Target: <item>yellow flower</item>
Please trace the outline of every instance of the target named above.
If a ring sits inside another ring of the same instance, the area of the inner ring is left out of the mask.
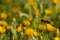
[[[59,29],[57,27],[55,30],[55,35],[58,36],[59,36]]]
[[[1,18],[3,19],[5,19],[9,16],[5,13],[1,13]]]
[[[0,31],[1,33],[3,29],[1,25],[0,27]]]
[[[55,37],[54,40],[60,40],[60,38],[59,37]]]
[[[10,29],[10,25],[7,25],[6,28],[7,29],[9,30]]]
[[[1,25],[5,26],[9,24],[5,21],[0,21],[0,25]]]
[[[23,23],[24,26],[29,26],[30,24],[31,23],[27,20],[23,21]]]
[[[47,30],[50,31],[50,32],[55,30],[55,29],[51,24],[47,24]]]
[[[58,4],[59,4],[59,0],[53,0],[53,3]]]
[[[39,30],[46,30],[46,26],[42,25],[40,25],[38,26]]]
[[[33,3],[31,3],[32,8],[37,8],[37,3],[35,2]]]
[[[6,29],[4,27],[1,33],[5,33],[6,31]]]
[[[45,9],[45,13],[49,15],[51,15],[53,12],[53,10],[47,9]]]
[[[28,17],[28,21],[32,21],[32,18],[30,17]]]
[[[3,21],[3,25],[5,26],[9,24],[5,21]]]
[[[15,13],[16,13],[20,10],[20,6],[15,6],[17,7],[12,8],[12,12]]]
[[[3,33],[7,30],[1,26],[0,27],[0,33]]]
[[[20,25],[19,27],[18,25],[17,32],[21,32],[23,29]]]
[[[40,35],[36,32],[33,33],[34,37],[38,37]]]
[[[39,14],[39,10],[37,9],[34,14],[34,16],[38,16]]]
[[[29,37],[33,35],[34,30],[32,28],[28,28],[26,29],[25,30],[25,35]]]
[[[37,7],[37,3],[32,0],[28,0],[28,4],[29,2],[30,4],[33,8],[35,8]]]
[[[1,26],[3,24],[1,20],[0,23]]]
[[[28,1],[31,5],[33,2],[33,0],[28,0]]]

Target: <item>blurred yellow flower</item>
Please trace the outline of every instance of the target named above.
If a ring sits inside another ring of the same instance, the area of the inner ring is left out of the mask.
[[[28,17],[28,21],[32,21],[32,18],[30,17]]]
[[[47,24],[47,31],[51,32],[55,30],[55,26],[54,28],[51,24]]]
[[[5,21],[3,21],[3,25],[5,26],[9,24]]]
[[[0,27],[0,33],[3,33],[7,30],[1,26]]]
[[[6,29],[4,27],[1,33],[5,33],[6,31]]]
[[[24,26],[29,26],[30,24],[31,23],[27,20],[23,21],[23,23]]]
[[[33,33],[34,37],[38,38],[37,37],[39,36],[39,33],[35,32]]]
[[[11,28],[10,25],[6,25],[6,29],[10,30],[9,29]]]
[[[37,3],[33,0],[28,0],[28,4],[29,2],[30,4],[33,8],[35,8],[37,7]]]
[[[54,40],[60,40],[60,37],[55,37]]]
[[[39,14],[39,10],[37,9],[36,11],[35,9],[34,16],[38,16]]]
[[[39,30],[46,30],[46,26],[42,25],[38,25]]]
[[[16,7],[12,8],[12,12],[15,13],[16,13],[20,10],[20,6],[14,6]]]
[[[0,25],[4,22],[0,20]]]
[[[25,31],[25,35],[29,37],[33,35],[34,30],[31,28],[26,28]]]
[[[55,4],[59,4],[60,2],[59,0],[53,0],[54,5]]]
[[[5,26],[9,24],[5,21],[0,21],[0,25],[1,25]]]
[[[57,27],[55,30],[55,35],[58,36],[59,36],[59,29]]]
[[[17,31],[18,32],[20,32],[24,29],[20,26],[22,25],[18,26]]]
[[[1,13],[1,18],[3,19],[5,19],[9,16],[5,13]]]
[[[0,27],[0,31],[1,33],[3,29],[1,25]]]
[[[47,9],[45,9],[45,13],[49,15],[51,15],[53,12],[53,10]]]

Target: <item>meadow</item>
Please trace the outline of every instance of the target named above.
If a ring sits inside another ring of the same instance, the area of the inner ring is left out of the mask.
[[[60,40],[60,0],[0,0],[0,40]]]

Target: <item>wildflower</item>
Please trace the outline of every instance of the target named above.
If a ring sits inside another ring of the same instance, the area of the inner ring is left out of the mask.
[[[0,25],[0,31],[1,33],[3,29]]]
[[[34,30],[32,28],[28,28],[26,29],[25,30],[25,35],[29,37],[33,35]]]
[[[39,14],[39,10],[37,9],[34,14],[34,16],[38,16]]]
[[[18,25],[17,32],[21,32],[23,29],[20,25],[19,27]]]
[[[32,21],[32,18],[30,17],[28,17],[28,21]]]
[[[55,30],[55,29],[51,24],[47,24],[47,30],[50,31],[50,32]]]
[[[35,2],[33,3],[31,3],[32,8],[37,8],[37,3]]]
[[[59,4],[59,0],[53,0],[54,5],[55,4]]]
[[[3,33],[7,30],[1,26],[0,27],[0,33]]]
[[[0,21],[0,26],[2,23],[2,21]]]
[[[3,25],[5,26],[9,24],[5,21],[3,21]]]
[[[32,0],[28,0],[28,4],[29,2],[30,4],[33,8],[35,8],[37,7],[37,3]]]
[[[59,37],[55,37],[54,40],[60,40],[60,38]]]
[[[12,8],[12,12],[15,13],[16,13],[20,10],[20,6],[15,6],[17,7]]]
[[[23,23],[24,26],[29,26],[30,24],[31,23],[27,20],[23,21]]]
[[[5,21],[0,21],[0,25],[1,25],[5,26],[9,24]]]
[[[3,19],[5,19],[9,16],[5,13],[1,13],[1,18]]]
[[[9,30],[10,29],[10,25],[7,25],[6,28],[7,29]]]
[[[1,33],[5,33],[6,31],[6,29],[4,27]]]
[[[50,15],[54,12],[53,11],[49,9],[45,9],[45,13],[49,15]]]
[[[55,30],[55,35],[58,36],[59,36],[59,29],[57,27]]]
[[[40,25],[38,26],[39,30],[46,30],[46,26],[42,25]]]
[[[36,38],[40,35],[36,32],[33,33],[34,37],[36,37]]]

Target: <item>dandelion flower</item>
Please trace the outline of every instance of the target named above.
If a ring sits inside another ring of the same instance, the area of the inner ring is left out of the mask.
[[[9,16],[5,13],[1,13],[1,18],[3,19],[5,19]]]
[[[38,26],[39,30],[46,30],[46,26],[42,25],[40,25]]]
[[[36,38],[40,35],[36,32],[33,33],[34,37],[36,37]]]
[[[55,37],[54,40],[60,40],[60,38],[59,37]]]
[[[29,37],[33,35],[34,30],[31,28],[27,28],[26,30],[25,28],[25,32],[26,36],[28,36]]]
[[[23,23],[24,26],[29,26],[30,24],[31,23],[27,20],[23,21]]]

